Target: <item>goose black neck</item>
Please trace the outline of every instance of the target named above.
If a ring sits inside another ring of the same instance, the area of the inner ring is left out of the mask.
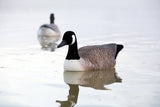
[[[50,24],[54,24],[54,19],[55,21],[54,14],[51,14],[50,17]]]
[[[78,53],[78,49],[77,42],[76,40],[75,43],[71,45],[69,45],[68,53],[66,57],[66,59],[71,60],[76,60],[80,59],[80,57]]]

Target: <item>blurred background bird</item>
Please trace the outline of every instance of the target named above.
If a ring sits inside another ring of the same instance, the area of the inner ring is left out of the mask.
[[[54,15],[52,12],[50,15],[50,24],[45,24],[41,25],[38,31],[38,38],[39,42],[42,47],[41,48],[46,50],[51,49],[49,50],[54,51],[56,47],[57,43],[56,42],[60,39],[61,35],[60,31],[57,25],[54,23],[55,19]]]

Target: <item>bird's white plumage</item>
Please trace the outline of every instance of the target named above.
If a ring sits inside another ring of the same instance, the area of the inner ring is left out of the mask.
[[[56,36],[55,37],[60,34],[56,32],[49,28],[43,27],[41,27],[38,32],[38,35],[44,35],[50,37],[48,36],[52,37]]]
[[[82,65],[81,66],[82,59],[81,58],[78,60],[67,60],[67,58],[64,62],[64,70],[67,71],[84,71],[84,69]]]
[[[38,31],[38,37],[40,44],[44,47],[48,47],[48,46],[51,42],[52,44],[56,42],[60,39],[60,33],[59,32],[55,32],[55,31],[49,28],[44,27],[40,27]]]

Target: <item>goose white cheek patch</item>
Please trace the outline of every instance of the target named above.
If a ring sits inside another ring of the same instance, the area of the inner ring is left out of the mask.
[[[72,35],[72,41],[71,45],[75,43],[75,35]]]

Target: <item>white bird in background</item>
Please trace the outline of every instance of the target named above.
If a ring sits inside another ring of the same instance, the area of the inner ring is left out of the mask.
[[[51,14],[50,15],[50,24],[45,24],[41,25],[38,31],[38,39],[40,43],[40,44],[42,47],[42,49],[51,49],[51,51],[54,51],[56,47],[57,43],[56,42],[60,39],[61,35],[60,31],[58,27],[54,22],[55,18],[53,13]]]

